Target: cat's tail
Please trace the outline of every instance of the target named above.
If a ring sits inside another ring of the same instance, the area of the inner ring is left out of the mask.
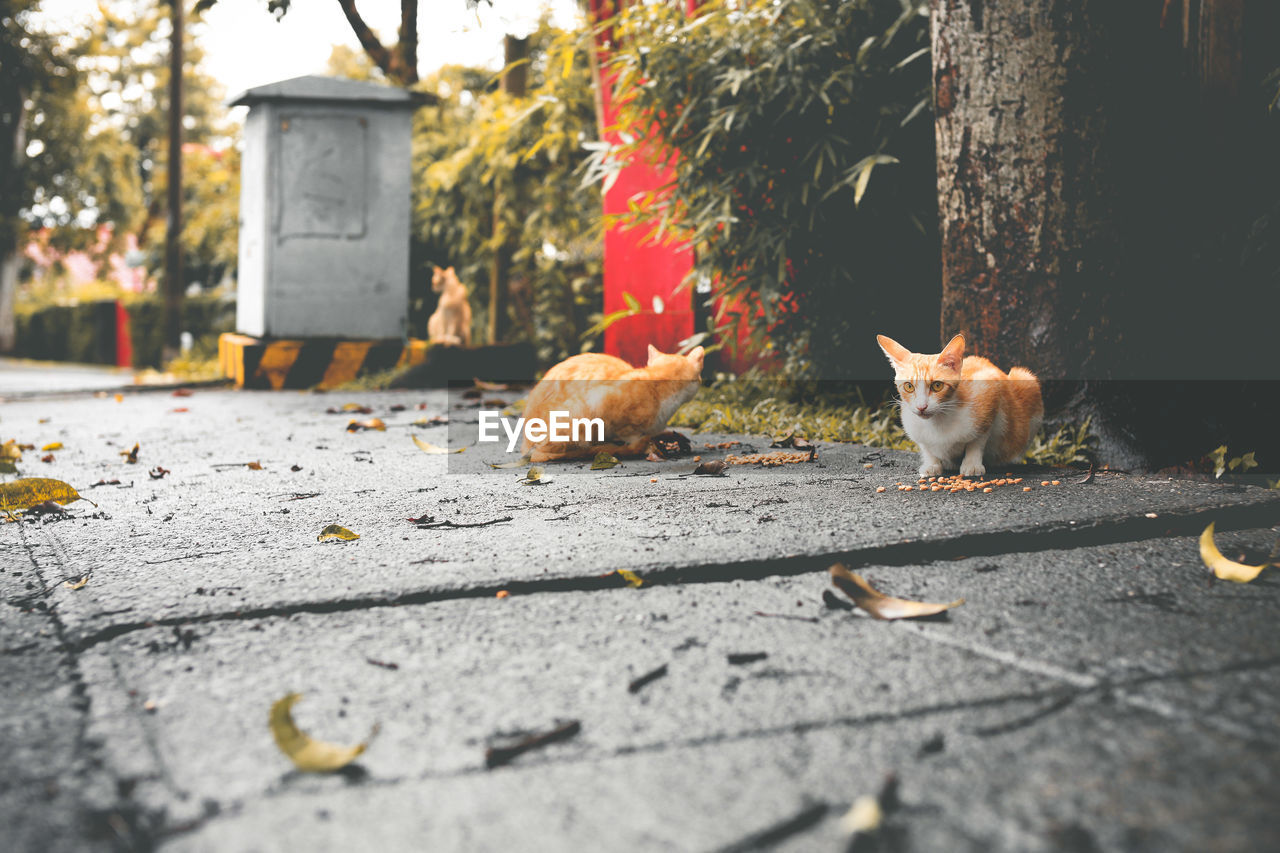
[[[1044,412],[1041,386],[1036,376],[1028,369],[1021,367],[1014,367],[1007,374],[1012,381],[1011,392],[1013,403],[1019,414],[1023,416],[1028,424],[1030,436],[1034,436],[1038,432],[1042,422]]]

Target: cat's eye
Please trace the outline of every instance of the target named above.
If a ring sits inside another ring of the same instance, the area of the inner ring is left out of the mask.
[[[908,394],[913,393],[914,389],[914,383],[908,381],[901,384],[903,392]]]
[[[940,392],[944,389],[945,385],[942,381],[935,380],[931,384],[931,390],[934,392]]]

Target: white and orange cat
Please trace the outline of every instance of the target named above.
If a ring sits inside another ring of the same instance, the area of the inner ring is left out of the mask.
[[[523,449],[532,462],[591,457],[600,452],[630,456],[645,455],[650,439],[664,431],[668,421],[679,407],[692,398],[700,386],[705,351],[700,345],[685,355],[663,353],[649,345],[647,366],[635,368],[622,359],[610,355],[588,353],[574,356],[553,366],[531,392],[523,414],[526,419],[547,419],[552,411],[567,412],[569,418],[600,418],[605,424],[604,442],[532,442],[526,437]]]
[[[470,346],[472,314],[466,288],[458,279],[453,267],[445,269],[436,266],[433,273],[432,290],[440,295],[437,307],[428,320],[428,339],[432,342],[460,346]]]
[[[921,459],[919,477],[939,477],[945,469],[956,469],[964,477],[982,477],[988,468],[1019,460],[1043,421],[1043,403],[1039,382],[1032,372],[1022,367],[1013,367],[1007,374],[982,356],[964,356],[965,338],[956,334],[940,354],[915,354],[886,336],[878,335],[876,339],[894,368],[904,430],[920,449]]]

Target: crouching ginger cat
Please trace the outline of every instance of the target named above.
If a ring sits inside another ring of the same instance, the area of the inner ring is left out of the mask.
[[[1032,436],[1038,432],[1043,418],[1043,405],[1039,381],[1027,368],[1013,367],[1007,374],[984,357],[964,355],[965,339],[960,335],[955,335],[939,355],[912,353],[893,340],[880,334],[876,339],[893,366],[901,403],[902,424],[907,434],[921,449],[920,477],[934,477],[958,466],[962,477],[981,477],[991,467],[1015,461],[1023,455]]]
[[[526,419],[538,418],[548,422],[551,411],[566,412],[569,418],[600,418],[604,424],[604,442],[553,442],[549,440],[533,443],[526,437],[522,450],[534,462],[591,457],[600,452],[631,456],[645,455],[650,438],[664,431],[668,421],[678,408],[693,397],[699,388],[705,350],[699,345],[686,355],[666,354],[649,345],[647,366],[636,368],[616,357],[591,353],[574,356],[552,367],[532,391],[523,414]]]
[[[440,295],[437,307],[428,320],[428,337],[430,342],[462,346],[470,346],[472,314],[466,288],[457,278],[453,266],[446,269],[435,267],[433,275],[432,290]]]

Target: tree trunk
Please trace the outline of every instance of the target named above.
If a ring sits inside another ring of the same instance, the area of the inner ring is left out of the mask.
[[[506,332],[508,324],[509,282],[512,255],[514,251],[512,235],[508,233],[504,221],[503,209],[509,202],[500,191],[495,197],[492,222],[493,232],[496,246],[490,267],[488,318],[487,330],[490,345],[500,343]],[[528,40],[506,35],[504,48],[505,66],[502,75],[502,90],[512,97],[521,98],[526,95],[528,74]]]
[[[0,202],[0,353],[12,352],[16,345],[16,329],[14,307],[20,258],[20,243],[23,227],[18,215],[21,205],[19,188],[22,184],[21,168],[26,146],[25,125],[27,92],[19,85],[1,94],[0,113],[4,118],[3,137],[0,141],[0,194],[4,201]]]
[[[182,167],[183,71],[183,43],[184,27],[182,2],[173,2],[171,6],[172,14],[172,31],[170,49],[170,66],[168,128],[168,199],[163,306],[163,337],[162,358],[166,363],[181,354],[182,308],[185,286],[181,243],[183,178]]]
[[[1082,379],[1108,376],[1107,302],[1115,287],[1120,247],[1116,230],[1114,166],[1103,143],[1111,129],[1109,53],[1122,48],[1108,27],[1117,14],[1098,10],[1109,3],[1084,0],[933,0],[932,32],[943,291],[941,338],[963,331],[971,352],[985,355],[1006,369],[1018,363],[1049,379]]]
[[[1002,368],[1023,364],[1045,379],[1049,415],[1075,423],[1092,416],[1101,460],[1127,466],[1168,465],[1195,459],[1219,444],[1238,441],[1240,452],[1264,445],[1256,427],[1271,420],[1263,410],[1277,390],[1255,384],[1274,378],[1273,327],[1280,288],[1241,268],[1242,247],[1251,226],[1275,205],[1280,175],[1262,105],[1249,100],[1258,80],[1275,67],[1277,7],[1267,0],[931,0],[943,281],[942,336],[964,331],[972,352],[990,357]]]

